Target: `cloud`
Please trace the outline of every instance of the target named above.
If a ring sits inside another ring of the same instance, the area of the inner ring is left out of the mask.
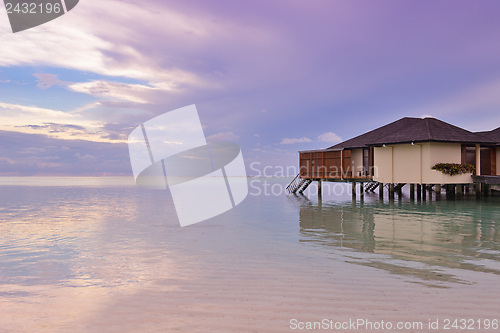
[[[258,134],[254,134],[254,137],[260,137],[260,135]]]
[[[49,137],[45,135],[10,132],[0,130],[0,142],[4,145],[0,147],[0,176],[61,175],[86,175],[90,176],[117,175],[127,176],[131,174],[131,169],[127,145],[123,143],[97,142],[81,140],[63,140]],[[69,149],[60,148],[65,147]]]
[[[320,142],[337,143],[342,141],[342,140],[339,136],[332,132],[329,132],[322,134],[317,137],[317,141]],[[306,137],[301,137],[303,138],[285,138],[279,143],[282,144],[286,144],[305,143],[309,143],[314,141]]]
[[[61,86],[67,85],[68,83],[63,81],[58,78],[58,75],[52,74],[48,74],[36,73],[32,75],[34,76],[38,79],[37,82],[37,87],[41,89],[47,89],[54,85]]]
[[[288,138],[284,138],[280,144],[288,144],[301,143],[305,143],[312,142],[312,140],[306,137],[302,137],[304,138],[291,138],[293,139]]]
[[[240,137],[232,132],[224,132],[226,133],[221,132],[221,133],[214,134],[207,137],[206,140],[209,141],[235,141],[239,139]]]
[[[86,154],[82,156],[80,153],[76,153],[75,155],[78,159],[85,160],[93,160],[97,158],[97,157],[87,154]]]
[[[20,127],[24,127],[34,129],[48,129],[50,133],[55,133],[66,132],[70,131],[74,133],[75,132],[84,132],[88,131],[84,128],[86,127],[76,125],[68,124],[45,123],[44,123],[41,125],[31,125],[17,126]]]
[[[20,152],[19,150],[18,153],[23,154],[35,154],[45,152],[46,150],[45,148],[31,147],[27,148],[23,148]]]
[[[156,5],[150,3],[146,6],[109,0],[91,0],[79,3],[78,10],[71,12],[71,18],[62,17],[55,21],[30,30],[23,33],[23,39],[16,38],[14,34],[2,35],[2,57],[0,61],[0,66],[8,66],[42,64],[98,73],[103,75],[131,77],[141,79],[159,79],[163,81],[185,82],[194,78],[188,73],[181,75],[180,71],[167,69],[159,67],[148,58],[147,54],[139,52],[133,47],[131,41],[136,38],[140,40],[137,32],[132,31],[138,27],[144,28],[144,22],[148,22],[153,30],[161,27],[170,28],[172,33],[184,29],[197,30],[203,35],[201,27],[196,28],[196,21],[172,11],[166,12],[162,10],[162,15],[154,15]],[[37,50],[35,52],[26,52],[27,49]],[[8,22],[3,22],[3,29],[7,26]],[[42,39],[40,33],[45,33]]]
[[[92,141],[102,142],[114,140],[122,140],[122,138],[117,138],[109,137],[115,133],[106,129],[106,124],[101,120],[96,120],[82,114],[29,106],[4,103],[0,103],[0,130],[25,133],[38,134],[43,134],[50,137],[71,140],[75,140],[80,139]]]
[[[69,85],[69,89],[76,92],[84,93],[99,97],[113,98],[138,103],[152,103],[156,98],[151,98],[152,92],[163,91],[164,94],[168,90],[166,86],[164,89],[137,84],[129,84],[117,82],[113,82],[102,80],[95,81],[76,83]]]
[[[337,143],[342,142],[342,140],[339,136],[332,132],[329,132],[322,134],[317,137],[318,141],[320,142]]]

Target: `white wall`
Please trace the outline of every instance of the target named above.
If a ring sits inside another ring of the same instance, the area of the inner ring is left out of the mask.
[[[452,176],[444,174],[440,171],[432,170],[433,166],[438,163],[461,163],[461,143],[442,143],[432,142],[422,144],[422,183],[429,184],[449,184],[468,183],[472,183],[472,178],[470,174],[465,174]]]
[[[392,153],[393,147],[388,146],[386,147],[374,147],[374,175],[373,180],[384,183],[393,183]]]
[[[421,148],[419,145],[403,144],[400,145],[394,145],[393,150],[393,161],[394,183],[421,183]]]
[[[461,144],[457,143],[433,143],[388,145],[385,147],[378,147],[374,148],[374,161],[375,171],[374,180],[385,183],[412,183],[435,184],[448,184],[469,183],[473,182],[470,174],[452,176],[444,174],[440,171],[432,170],[433,166],[438,163],[461,163]]]

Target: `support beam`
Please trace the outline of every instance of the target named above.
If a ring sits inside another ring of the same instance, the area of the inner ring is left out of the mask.
[[[424,200],[425,202],[427,193],[427,188],[426,184],[422,184],[422,200]]]
[[[321,179],[318,179],[317,183],[318,181],[317,187],[318,185],[318,199],[321,200],[322,196],[322,181]]]
[[[389,197],[390,199],[394,199],[394,183],[390,183],[389,186]]]
[[[421,200],[422,186],[421,184],[417,184],[417,200]]]
[[[464,188],[462,184],[458,184],[457,187],[457,195],[462,196],[463,196],[464,192]]]
[[[364,183],[362,182],[359,183],[360,193],[360,197],[363,198],[364,198]]]
[[[415,184],[410,184],[410,200],[412,200],[412,202],[415,198]]]
[[[479,199],[481,198],[481,184],[477,183],[475,189],[476,194],[476,198]]]
[[[354,180],[352,183],[352,196],[355,197],[356,197],[356,183]]]
[[[384,193],[384,185],[383,183],[379,183],[379,196],[382,200],[383,199]]]

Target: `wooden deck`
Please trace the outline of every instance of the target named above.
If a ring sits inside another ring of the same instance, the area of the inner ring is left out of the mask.
[[[472,176],[474,183],[492,185],[499,185],[500,183],[500,176],[488,175],[482,175],[478,176],[474,175]]]
[[[300,178],[305,179],[310,179],[315,180],[320,179],[330,181],[342,180],[343,181],[372,181],[373,176],[370,170],[366,171],[356,171],[352,170],[351,155],[351,150],[334,151],[321,150],[315,151],[300,152],[299,163],[299,170]]]

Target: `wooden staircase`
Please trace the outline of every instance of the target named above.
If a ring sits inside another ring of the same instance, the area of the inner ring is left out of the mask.
[[[297,174],[294,179],[290,182],[286,188],[287,192],[290,194],[301,193],[312,183],[312,179],[302,179],[300,178],[300,174]]]
[[[377,187],[380,186],[380,183],[376,182],[370,182],[365,185],[365,190],[366,192],[371,191],[369,192],[374,192]]]

